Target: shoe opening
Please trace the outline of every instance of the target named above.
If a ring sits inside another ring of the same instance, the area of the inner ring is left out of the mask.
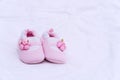
[[[27,37],[34,37],[34,33],[32,31],[28,31],[27,33]]]
[[[49,34],[49,37],[55,37],[55,35],[53,34]]]

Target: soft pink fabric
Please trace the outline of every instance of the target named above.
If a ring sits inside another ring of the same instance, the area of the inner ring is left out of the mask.
[[[21,61],[23,61],[25,63],[39,63],[43,61],[45,57],[44,56],[42,45],[42,44],[39,37],[36,35],[34,31],[30,30],[25,30],[21,37],[19,41],[19,54],[18,52]],[[34,39],[35,37],[35,41]]]
[[[44,59],[43,50],[41,49],[42,47],[38,48],[37,50],[31,51],[24,51],[20,50],[19,53],[20,60],[24,62],[25,63],[29,63],[30,64],[35,63],[39,63],[43,61]]]
[[[50,37],[45,37],[43,34],[42,38],[43,36],[43,46],[45,54],[46,59],[51,62],[56,63],[65,63],[66,61],[64,50],[66,49],[65,44],[64,42],[61,42],[56,33],[53,33],[55,32],[51,29],[52,30],[48,30],[50,31],[45,33],[46,34]]]

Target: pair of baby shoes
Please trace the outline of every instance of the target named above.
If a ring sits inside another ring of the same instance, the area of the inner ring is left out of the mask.
[[[18,48],[18,53],[19,57],[22,62],[30,64],[39,63],[45,60],[46,60],[53,63],[61,64],[66,62],[65,54],[64,52],[66,48],[66,46],[62,38],[61,40],[56,33],[55,33],[53,29],[51,29],[48,31],[44,33],[43,34],[40,38],[39,36],[35,31],[27,29],[27,30],[24,31],[21,36],[19,40],[18,46],[19,50]]]

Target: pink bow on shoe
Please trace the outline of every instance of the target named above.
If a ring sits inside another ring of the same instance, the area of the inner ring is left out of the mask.
[[[20,49],[23,50],[27,50],[31,47],[30,46],[29,40],[20,40],[19,45]]]
[[[66,48],[66,46],[63,40],[62,38],[62,40],[57,42],[57,47],[63,52]]]

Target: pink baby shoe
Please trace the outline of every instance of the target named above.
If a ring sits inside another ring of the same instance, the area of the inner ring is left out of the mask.
[[[25,30],[21,36],[19,42],[19,47],[18,52],[20,60],[24,62],[25,63],[31,64],[35,63],[39,63],[43,61],[45,57],[44,56],[42,45],[42,43],[40,39],[34,31],[30,30]]]
[[[46,60],[50,61],[51,62],[61,64],[66,62],[65,53],[64,52],[66,48],[66,46],[63,40],[64,39],[60,40],[61,39],[57,36],[56,32],[55,34],[53,29],[48,30],[50,31],[44,33],[42,37],[43,47],[45,55]]]

